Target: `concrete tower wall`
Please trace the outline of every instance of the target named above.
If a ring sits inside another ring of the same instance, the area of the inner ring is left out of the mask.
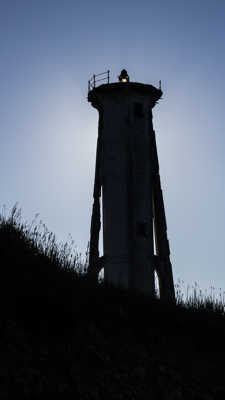
[[[103,212],[103,243],[104,255],[106,255],[106,260],[104,272],[105,276],[105,280],[122,287],[129,288],[130,265],[128,225],[129,227],[128,200],[127,168],[128,164],[127,139],[128,136],[126,118],[128,117],[127,113],[128,109],[127,99],[125,96],[122,102],[119,94],[115,94],[102,99],[104,104],[103,115],[102,142],[103,149],[102,176]]]
[[[149,96],[139,96],[134,93],[130,100],[130,146],[131,160],[130,164],[131,172],[131,178],[129,184],[131,193],[130,196],[132,202],[131,211],[132,209],[131,228],[132,242],[131,255],[132,259],[131,268],[131,286],[135,289],[141,288],[144,293],[151,293],[154,289],[154,274],[152,262],[153,248],[152,215],[152,179],[151,156],[151,146],[152,136],[151,121],[149,120],[150,102]]]
[[[98,109],[100,114],[99,135],[101,139],[102,153],[101,168],[103,203],[103,244],[105,260],[104,268],[105,280],[118,287],[129,288],[129,287],[150,295],[154,292],[152,208],[152,169],[151,148],[153,132],[152,125],[151,109],[161,95],[161,91],[150,85],[131,83],[116,83],[98,87],[89,93],[89,101]]]

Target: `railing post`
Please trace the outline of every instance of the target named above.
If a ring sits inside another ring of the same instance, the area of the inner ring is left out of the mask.
[[[93,74],[92,78],[89,80],[88,81],[88,91],[89,91],[93,90],[96,86],[96,83],[100,83],[98,82],[107,80],[108,85],[109,84],[110,76],[110,70],[107,70],[106,72],[98,74]],[[98,77],[101,76],[100,78]]]

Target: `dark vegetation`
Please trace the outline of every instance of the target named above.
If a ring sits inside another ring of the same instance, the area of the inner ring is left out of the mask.
[[[220,400],[225,398],[225,364],[224,360],[225,348],[225,328],[224,305],[221,294],[218,301],[211,296],[205,296],[195,291],[184,301],[179,287],[177,287],[177,306],[173,307],[161,303],[159,299],[149,299],[139,295],[110,287],[101,282],[94,285],[89,282],[86,275],[88,252],[83,260],[80,254],[73,253],[72,245],[58,245],[53,234],[48,232],[43,224],[29,226],[21,222],[20,212],[15,206],[10,217],[0,216],[0,251],[1,259],[0,282],[0,398],[43,398],[52,395],[61,395],[64,399],[73,395],[77,399],[105,399],[109,400],[140,399],[172,399]]]

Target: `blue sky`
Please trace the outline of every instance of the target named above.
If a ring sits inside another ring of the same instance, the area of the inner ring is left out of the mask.
[[[156,133],[171,252],[175,281],[179,278],[190,284],[197,282],[203,289],[212,286],[225,289],[225,194],[224,185],[225,165],[224,161],[225,91],[224,69],[225,3],[221,0],[169,1],[128,1],[118,2],[55,0],[0,0],[0,139],[0,175],[1,189],[0,208],[4,203],[9,211],[17,201],[25,219],[30,222],[37,213],[59,240],[67,241],[69,232],[75,241],[78,250],[84,252],[89,238],[98,118],[97,113],[87,102],[87,82],[91,75],[111,69],[111,81],[115,81],[121,69],[126,67],[132,80],[155,85],[162,79],[163,98],[154,109],[154,125]]]

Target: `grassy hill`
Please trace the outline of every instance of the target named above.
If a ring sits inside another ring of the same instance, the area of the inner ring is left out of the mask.
[[[0,281],[0,398],[45,398],[51,394],[68,398],[101,400],[146,400],[176,400],[180,399],[195,400],[225,399],[225,321],[223,305],[207,300],[203,301],[195,297],[193,301],[186,304],[179,300],[174,308],[164,304],[157,299],[151,299],[129,292],[113,288],[102,283],[91,285],[83,271],[87,265],[87,260],[82,260],[79,255],[72,255],[70,245],[57,245],[53,234],[48,232],[45,226],[31,226],[21,223],[19,212],[15,207],[10,218],[0,217],[0,254],[1,258]]]

